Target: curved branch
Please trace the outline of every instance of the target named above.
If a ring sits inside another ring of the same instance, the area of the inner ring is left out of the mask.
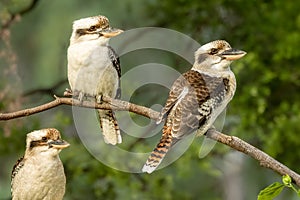
[[[62,105],[80,106],[81,107],[103,109],[111,109],[121,111],[129,111],[146,117],[155,120],[159,118],[159,113],[149,108],[142,106],[137,105],[132,103],[120,100],[103,97],[104,102],[100,104],[93,102],[85,101],[81,102],[75,99],[71,98],[63,98],[55,97],[56,99],[48,103],[32,108],[14,112],[10,113],[0,113],[0,121],[23,117],[31,115]],[[268,168],[282,175],[288,174],[292,178],[296,185],[300,187],[300,175],[293,171],[283,164],[279,162],[264,152],[237,137],[233,136],[229,136],[219,132],[214,129],[210,129],[206,134],[206,138],[207,137],[226,145],[234,149],[250,156],[259,162],[262,167]]]
[[[280,175],[284,175],[288,174],[293,180],[295,184],[299,187],[300,187],[300,175],[293,171],[283,164],[273,158],[264,152],[255,147],[239,138],[234,136],[229,136],[215,130],[216,129],[211,129],[206,133],[206,137],[207,137],[214,140],[226,145],[234,149],[250,156],[259,162],[262,167],[268,168],[280,174]]]
[[[85,101],[81,102],[78,100],[71,98],[64,98],[56,97],[55,95],[55,100],[52,101],[48,103],[35,107],[14,112],[8,113],[0,113],[0,121],[4,121],[22,117],[24,117],[45,111],[51,109],[60,105],[67,105],[83,107],[97,109],[111,109],[119,111],[128,111],[153,119],[157,119],[159,115],[159,113],[150,109],[146,107],[137,105],[127,102],[121,100],[113,99],[107,97],[103,97],[103,99],[104,103],[99,104],[95,102]]]

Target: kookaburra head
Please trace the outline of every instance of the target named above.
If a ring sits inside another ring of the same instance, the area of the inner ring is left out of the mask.
[[[59,154],[61,150],[69,146],[69,143],[61,139],[60,132],[57,130],[52,128],[50,129],[44,129],[32,132],[27,134],[25,158],[28,156],[42,155],[55,157]]]
[[[99,16],[90,17],[77,20],[73,22],[73,30],[72,35],[70,39],[70,43],[71,45],[76,43],[88,41],[93,41],[97,40],[98,41],[100,45],[107,45],[109,38],[113,37],[123,32],[123,30],[111,28],[109,24],[109,20],[104,16],[99,15]]]
[[[195,59],[194,68],[196,68],[205,71],[212,71],[216,72],[218,71],[222,72],[230,70],[230,66],[231,62],[238,59],[242,57],[247,53],[241,50],[233,49],[232,49],[229,43],[224,40],[217,40],[206,44],[200,47],[195,53]]]

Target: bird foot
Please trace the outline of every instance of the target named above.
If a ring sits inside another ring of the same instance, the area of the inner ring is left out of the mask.
[[[62,94],[66,97],[72,97],[73,95],[73,93],[71,89],[67,88],[66,88],[64,93]]]
[[[103,95],[96,95],[96,102],[99,104],[103,103],[103,97],[102,99]]]
[[[217,130],[216,129],[214,125],[213,125],[204,133],[205,137],[209,132],[213,132]]]
[[[75,99],[78,99],[80,101],[81,105],[83,101],[85,96],[87,96],[82,92],[74,90],[76,91],[72,91],[71,89],[66,88],[65,93],[64,91],[64,96],[69,97],[71,97]]]
[[[162,113],[160,113],[158,119],[156,121],[157,126],[159,124],[164,120],[164,115],[163,117]]]
[[[79,99],[80,103],[83,103],[83,98],[84,100],[85,94],[83,92],[79,92],[78,97],[78,101]]]

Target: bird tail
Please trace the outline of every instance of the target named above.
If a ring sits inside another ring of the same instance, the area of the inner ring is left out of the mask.
[[[100,121],[100,125],[102,129],[102,133],[104,138],[104,141],[105,143],[115,145],[119,143],[122,143],[122,138],[121,136],[119,127],[113,111],[111,110],[98,110]]]
[[[165,125],[163,129],[163,133],[159,143],[158,143],[156,147],[148,158],[145,164],[142,169],[143,172],[151,173],[156,169],[163,159],[170,148],[172,144],[172,137],[171,130],[172,128]]]

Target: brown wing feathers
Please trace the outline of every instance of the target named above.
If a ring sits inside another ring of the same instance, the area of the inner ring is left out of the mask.
[[[221,78],[217,78],[202,74],[194,70],[190,70],[177,79],[174,83],[169,94],[166,104],[161,113],[162,117],[166,118],[162,136],[159,143],[152,152],[142,170],[149,173],[153,172],[160,163],[170,148],[174,144],[185,135],[192,133],[204,124],[205,124],[211,112],[212,107],[209,105],[208,101],[214,96],[220,93],[220,90],[224,90],[224,84]],[[220,101],[223,99],[220,96]]]

